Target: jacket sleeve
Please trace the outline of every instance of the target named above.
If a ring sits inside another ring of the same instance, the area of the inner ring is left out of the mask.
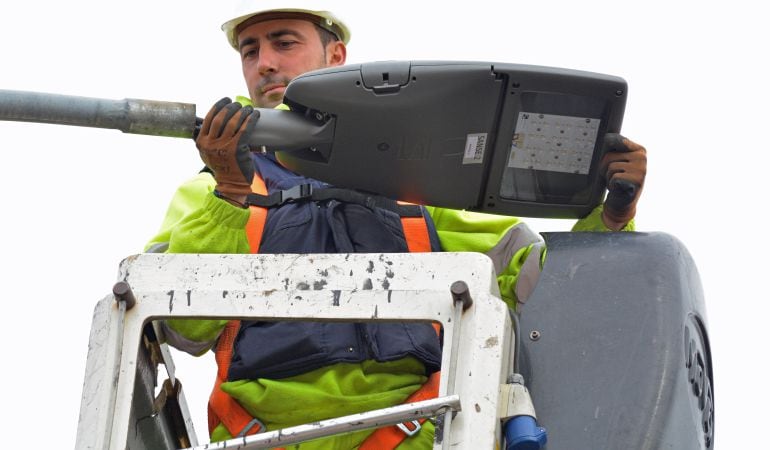
[[[546,251],[544,243],[538,235],[530,230],[519,218],[432,207],[427,207],[435,225],[442,247],[446,251],[468,251],[484,253],[491,258],[497,274],[497,280],[501,298],[512,308],[525,303],[535,286],[546,257]],[[611,231],[604,224],[601,218],[603,205],[599,205],[587,216],[577,221],[571,231],[587,231],[602,232]],[[633,220],[620,231],[633,231],[635,227]]]
[[[249,217],[249,211],[239,208],[215,197],[212,193],[215,185],[213,177],[207,173],[200,173],[180,186],[172,198],[159,232],[152,238],[145,248],[145,252],[192,253],[250,253],[245,231],[245,225]]]
[[[515,308],[517,303],[523,303],[528,292],[517,290],[519,278],[523,276],[526,280],[532,280],[528,272],[533,272],[535,282],[540,269],[540,256],[543,242],[538,235],[533,233],[519,218],[432,207],[427,207],[435,226],[444,251],[469,252],[480,252],[490,257],[495,268],[501,297],[510,307]]]
[[[201,173],[182,185],[173,196],[159,232],[152,238],[145,248],[145,252],[188,253],[249,253],[249,247],[244,228],[249,216],[248,210],[238,208],[212,195],[215,182],[209,173]],[[161,322],[161,326],[165,332],[168,343],[181,350],[194,355],[201,355],[212,347],[226,324],[227,320],[183,320],[175,319]]]
[[[607,232],[612,231],[604,223],[601,218],[604,204],[600,204],[587,216],[577,221],[572,229],[573,232],[582,231]],[[633,219],[619,231],[635,231],[635,223]]]

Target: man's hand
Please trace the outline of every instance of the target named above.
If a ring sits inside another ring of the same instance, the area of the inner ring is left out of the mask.
[[[226,198],[235,203],[244,203],[247,194],[251,193],[251,185],[254,174],[254,168],[246,138],[255,128],[259,117],[259,111],[249,106],[243,107],[238,103],[234,103],[228,98],[223,98],[214,105],[204,119],[196,143],[201,159],[212,170],[217,183],[216,190]]]
[[[607,151],[601,162],[602,169],[605,174],[608,190],[608,194],[604,204],[602,219],[607,227],[616,231],[622,229],[635,215],[636,207],[645,181],[647,160],[645,148],[618,134],[608,133],[605,137],[605,144]]]

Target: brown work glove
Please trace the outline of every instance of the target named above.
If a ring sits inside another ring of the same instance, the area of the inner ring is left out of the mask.
[[[217,183],[216,191],[228,199],[242,203],[246,195],[251,193],[251,185],[254,174],[254,168],[247,140],[248,135],[255,129],[259,116],[259,111],[249,106],[243,107],[238,103],[234,103],[228,98],[223,98],[214,105],[205,117],[196,140],[196,144],[201,158],[208,168],[212,170]]]
[[[605,137],[605,145],[607,150],[601,162],[601,166],[607,183],[608,194],[604,204],[602,219],[606,226],[613,230],[620,230],[635,216],[637,203],[641,194],[646,174],[647,161],[645,148],[618,134],[608,133]]]

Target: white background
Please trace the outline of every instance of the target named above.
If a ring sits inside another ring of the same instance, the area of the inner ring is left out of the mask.
[[[758,448],[766,439],[768,391],[766,260],[770,247],[767,243],[768,113],[767,25],[756,1],[697,1],[639,2],[611,1],[463,2],[422,2],[413,0],[376,3],[329,1],[329,8],[346,19],[353,31],[348,63],[396,59],[433,59],[513,62],[580,69],[622,76],[630,86],[623,133],[648,148],[649,175],[638,213],[638,229],[671,233],[685,243],[698,265],[706,296],[715,370],[717,448]],[[65,448],[74,446],[92,309],[111,289],[120,259],[140,251],[156,230],[175,187],[202,167],[192,141],[128,135],[112,130],[0,122],[0,237],[0,336],[4,346],[1,447],[33,443],[33,447]],[[196,103],[201,117],[218,98],[244,93],[237,54],[228,47],[218,27],[231,11],[230,2],[193,0],[65,1],[4,2],[0,14],[0,88],[118,99],[138,98]],[[189,387],[199,385],[199,394],[191,392],[199,433],[205,439],[205,398],[211,383],[208,358],[185,378]],[[566,221],[528,220],[539,231],[565,230],[572,224]]]

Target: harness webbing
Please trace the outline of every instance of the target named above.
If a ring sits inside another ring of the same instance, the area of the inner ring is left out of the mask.
[[[247,239],[249,243],[251,253],[254,254],[258,253],[267,217],[267,208],[254,205],[249,206],[250,215],[246,225],[246,229]],[[255,173],[251,188],[254,193],[262,195],[267,195],[267,189],[263,179],[260,175]]]
[[[232,320],[227,323],[217,343],[215,357],[218,367],[215,384],[209,400],[208,411],[208,424],[210,434],[220,422],[224,425],[232,437],[251,435],[263,431],[261,423],[253,418],[235,399],[221,390],[220,385],[227,381],[234,343],[240,328],[240,320]],[[332,198],[362,204],[371,207],[383,207],[399,213],[409,252],[431,252],[431,247],[427,225],[419,206],[401,202],[389,204],[380,197],[365,196],[348,190],[331,188],[315,191],[317,199],[307,195],[300,197],[315,200]],[[258,253],[267,217],[268,207],[278,205],[290,200],[299,199],[280,196],[268,196],[266,186],[261,176],[256,173],[251,187],[254,194],[249,196],[249,204],[250,216],[246,225],[246,231],[251,253]],[[362,444],[361,449],[393,449],[408,436],[395,425],[375,430]],[[409,397],[406,402],[413,402],[437,397],[440,373],[436,371],[423,386]]]
[[[431,252],[431,247],[430,240],[426,221],[422,215],[418,217],[409,217],[401,216],[402,227],[406,240],[408,249],[410,253],[423,252]],[[399,206],[417,206],[404,203],[405,202],[399,202]]]
[[[221,390],[221,384],[226,381],[232,356],[234,342],[240,327],[240,320],[231,320],[226,325],[218,340],[215,354],[215,358],[218,368],[214,387],[210,396],[208,407],[208,425],[210,435],[220,422],[226,427],[232,436],[255,434],[261,430],[261,425],[254,422],[252,416],[232,397]]]
[[[358,448],[358,450],[372,450],[395,449],[408,435],[397,426],[389,426],[387,427],[379,428],[370,435],[365,440]],[[440,372],[434,372],[422,387],[411,395],[404,403],[409,403],[436,398],[438,395],[440,379]],[[421,424],[425,422],[425,418],[417,420]]]
[[[379,208],[388,210],[397,214],[402,217],[422,217],[422,209],[417,205],[396,201],[380,196],[347,189],[329,187],[315,188],[310,184],[301,184],[288,189],[267,194],[266,192],[256,191],[247,196],[247,203],[251,206],[268,208],[282,205],[286,203],[302,201],[312,201],[321,202],[331,200],[336,200],[342,202],[356,204],[370,208]]]

